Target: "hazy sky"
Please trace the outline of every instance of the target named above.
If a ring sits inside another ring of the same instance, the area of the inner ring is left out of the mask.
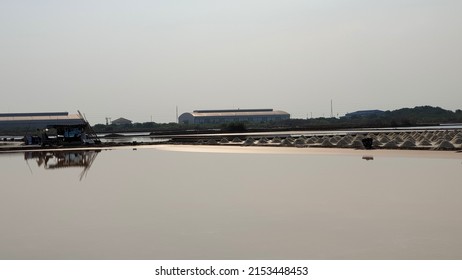
[[[335,115],[363,109],[394,109],[419,105],[431,105],[453,110],[462,108],[462,1],[458,0],[230,0],[158,0],[132,1],[110,0],[104,1],[0,0],[0,112],[82,111],[92,123],[105,123],[105,117],[125,117],[137,122],[153,121],[160,122],[175,121],[175,106],[179,107],[180,113],[197,109],[252,108],[272,108],[285,110],[294,117],[305,118],[312,113],[314,117],[330,115],[330,100],[333,99]]]

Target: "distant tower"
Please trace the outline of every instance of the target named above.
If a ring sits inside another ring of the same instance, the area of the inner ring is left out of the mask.
[[[106,125],[109,125],[111,122],[111,118],[109,117],[104,118],[106,119]]]

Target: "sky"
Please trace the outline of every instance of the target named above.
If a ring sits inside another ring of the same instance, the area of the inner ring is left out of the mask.
[[[251,0],[130,0],[65,0],[0,0],[0,113],[64,111],[75,113],[80,110],[92,124],[104,123],[107,116],[113,119],[122,117],[138,122],[176,122],[176,106],[180,113],[203,109],[272,108],[287,111],[294,118],[330,116],[332,99],[334,115],[340,116],[357,110],[376,109],[388,110],[425,105],[437,106],[451,110],[462,109],[462,0]]]

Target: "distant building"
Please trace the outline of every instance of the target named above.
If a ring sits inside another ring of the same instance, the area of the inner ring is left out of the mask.
[[[268,109],[236,109],[231,110],[196,110],[191,113],[187,112],[179,116],[179,123],[188,124],[218,124],[234,122],[266,122],[283,120],[290,119],[290,115],[286,112],[278,110]]]
[[[132,121],[124,118],[119,118],[117,119],[112,121],[112,124],[117,125],[121,125],[132,124]]]
[[[82,125],[86,125],[87,123],[80,114],[70,114],[67,112],[47,112],[43,113],[6,113],[0,114],[0,129],[13,129],[17,128],[30,130],[43,129],[49,126],[65,126]]]
[[[359,117],[364,117],[376,115],[380,115],[384,113],[384,111],[378,110],[360,110],[362,111],[351,112],[353,113],[348,113],[344,116],[348,118]]]

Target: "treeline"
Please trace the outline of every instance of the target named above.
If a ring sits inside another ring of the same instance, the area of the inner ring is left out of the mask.
[[[332,118],[293,119],[276,122],[211,124],[204,124],[200,125],[196,124],[158,123],[151,122],[120,125],[110,125],[98,124],[93,127],[96,132],[101,133],[133,132],[140,131],[149,131],[160,134],[180,132],[185,133],[209,132],[213,131],[222,132],[238,132],[272,130],[301,130],[334,129],[363,128],[374,128],[439,125],[445,123],[462,123],[462,110],[451,111],[443,109],[439,107],[425,106],[420,106],[413,108],[406,108],[367,115],[358,115],[350,117]]]
[[[460,110],[452,111],[443,109],[439,107],[423,106],[412,108],[406,108],[390,111],[386,111],[374,114],[366,115],[356,115],[351,117],[331,118],[320,118],[303,120],[299,119],[294,119],[288,120],[283,123],[284,126],[290,126],[296,128],[327,129],[366,128],[406,127],[413,126],[432,126],[450,123],[462,123],[462,111]]]

